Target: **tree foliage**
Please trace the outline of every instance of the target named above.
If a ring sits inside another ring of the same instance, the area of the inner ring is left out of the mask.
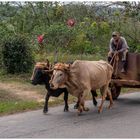
[[[130,47],[130,51],[135,52],[139,52],[140,36],[140,2],[79,2],[50,2],[46,1],[42,2],[0,2],[0,36],[1,42],[5,37],[7,38],[14,35],[21,35],[26,36],[29,40],[30,47],[34,50],[35,55],[40,53],[49,51],[54,52],[55,57],[59,51],[65,51],[70,53],[74,53],[83,54],[83,53],[90,54],[95,54],[99,53],[105,56],[107,55],[109,41],[111,37],[111,33],[114,31],[119,31],[126,39]],[[44,34],[45,40],[41,46],[37,41],[37,36]],[[74,19],[75,23],[73,27],[69,27],[66,22],[70,19]]]

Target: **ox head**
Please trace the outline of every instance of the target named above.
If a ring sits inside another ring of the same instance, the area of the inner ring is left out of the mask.
[[[70,64],[58,63],[54,66],[54,69],[53,74],[50,81],[50,85],[52,89],[63,88],[65,87],[65,82],[67,81],[68,77],[68,73],[70,70]]]
[[[42,84],[47,80],[49,82],[50,79],[48,78],[50,78],[49,73],[53,72],[53,71],[48,69],[50,69],[49,61],[45,62],[37,62],[34,67],[33,73],[31,79],[31,81],[33,85]]]

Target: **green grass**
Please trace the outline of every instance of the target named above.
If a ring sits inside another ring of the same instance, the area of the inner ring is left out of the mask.
[[[14,81],[15,82],[26,83],[30,83],[30,78],[32,74],[33,73],[21,74],[8,74],[4,72],[1,70],[0,71],[0,81],[4,81],[13,82]]]
[[[89,54],[85,54],[81,55],[75,54],[61,53],[59,53],[58,58],[58,62],[65,62],[79,60],[100,60],[101,59],[106,60],[107,58],[107,57],[100,54],[91,54],[93,55]],[[39,55],[40,54],[36,55],[35,61],[37,62],[40,61],[45,61],[47,58],[50,62],[54,62],[54,54],[52,53],[48,54],[47,56]]]
[[[42,103],[40,103],[33,101],[3,101],[1,102],[0,103],[0,115],[13,114],[13,113],[22,112],[24,111],[37,109],[41,107],[42,107]]]
[[[6,90],[4,90],[0,89],[0,116],[3,115],[12,114],[17,112],[21,112],[24,111],[37,109],[41,107],[42,107],[43,104],[35,101],[28,101],[27,99],[27,101],[20,99],[16,96],[10,93]]]
[[[40,102],[27,100],[27,101],[19,99],[18,97],[17,99],[17,96],[12,95],[6,91],[0,89],[0,116],[11,114],[12,114],[20,112],[28,111],[30,110],[43,109],[44,103],[45,102]],[[47,106],[52,107],[59,105],[64,105],[63,94],[59,97],[57,98],[53,98],[56,100],[51,101],[50,99],[49,104],[49,105]],[[76,98],[70,95],[69,96],[69,101],[68,99],[69,104],[72,103],[76,102],[77,100]]]

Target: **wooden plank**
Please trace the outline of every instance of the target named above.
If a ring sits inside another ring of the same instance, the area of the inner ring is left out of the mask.
[[[131,80],[121,79],[112,79],[111,82],[112,83],[118,86],[120,86],[124,87],[122,86],[127,87],[135,87],[139,88],[140,86],[140,82],[135,80]]]

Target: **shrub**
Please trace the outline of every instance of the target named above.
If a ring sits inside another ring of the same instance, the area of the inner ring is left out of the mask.
[[[139,52],[140,54],[140,45],[137,45],[136,47],[136,49],[137,47],[136,52]]]
[[[4,68],[5,69],[7,73],[13,73],[11,74],[18,73],[24,73],[29,72],[29,71],[31,67],[33,62],[33,58],[32,56],[30,47],[29,47],[26,39],[24,38],[26,37],[20,36],[15,36],[13,37],[9,37],[5,39],[4,40],[2,44],[2,60]]]

